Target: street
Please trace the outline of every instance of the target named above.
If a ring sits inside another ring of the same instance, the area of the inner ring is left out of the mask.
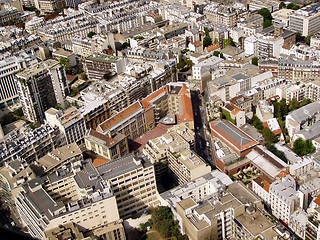
[[[206,126],[207,120],[206,122],[205,104],[202,99],[198,91],[192,91],[191,93],[192,103],[194,115],[195,139],[195,150],[198,154],[200,156],[212,167],[215,168],[215,165],[214,158],[212,155],[212,144],[210,135],[206,128]]]

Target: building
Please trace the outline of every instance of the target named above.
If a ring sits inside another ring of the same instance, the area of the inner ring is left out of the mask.
[[[302,36],[307,36],[310,34],[314,34],[319,32],[320,30],[320,22],[319,17],[320,13],[316,10],[319,6],[318,2],[304,7],[300,9],[293,12],[289,17],[289,29],[294,32],[300,32]]]
[[[118,74],[123,72],[125,68],[125,63],[123,58],[100,53],[98,53],[90,56],[85,59],[84,64],[84,68],[87,74],[89,79],[94,80],[100,80],[105,77],[103,76],[109,72],[114,73],[118,73]]]
[[[37,128],[33,130],[28,125],[24,125],[16,129],[4,137],[1,141],[0,149],[1,163],[2,164],[5,162],[9,163],[10,162],[18,159],[22,159],[29,163],[31,163],[39,159],[52,150],[65,144],[65,137],[60,132],[57,127],[52,127],[46,123]]]
[[[23,53],[18,56],[12,56],[5,58],[0,62],[0,79],[1,77],[0,86],[0,108],[4,108],[15,104],[19,102],[19,96],[16,85],[15,80],[15,74],[20,70],[26,68],[33,68],[38,62],[36,57]]]
[[[199,63],[192,66],[192,74],[194,79],[201,80],[204,75],[209,73],[217,68],[220,63],[223,62],[223,59],[218,57],[213,56],[200,62]]]
[[[119,212],[120,218],[126,219],[134,216],[137,214],[141,213],[148,208],[154,206],[158,205],[156,181],[154,167],[147,159],[142,159],[131,154],[97,167],[97,171],[107,183],[110,188],[113,192],[115,196]]]
[[[108,239],[125,239],[123,226],[119,215],[115,196],[105,182],[98,175],[91,161],[86,161],[83,165],[83,171],[73,166],[60,168],[55,172],[42,177],[33,179],[24,185],[15,197],[16,205],[23,225],[27,227],[31,236],[43,239],[47,233],[49,235],[47,231],[69,223],[73,223],[85,230],[100,232],[99,236],[107,233]],[[110,238],[109,233],[116,236]]]
[[[23,71],[18,73],[16,76],[18,92],[24,115],[26,119],[32,122],[43,122],[44,118],[44,112],[50,108],[55,106],[59,103],[63,108],[65,105],[65,98],[69,91],[69,89],[66,80],[66,76],[65,72],[64,67],[60,65],[57,61],[51,60],[46,60],[46,61],[37,65],[31,69],[27,69]]]
[[[65,1],[63,0],[38,0],[39,8],[42,14],[50,14],[58,11],[63,9],[65,6]]]
[[[173,190],[164,193],[160,195],[162,204],[170,207],[179,223],[182,232],[188,235],[189,239],[193,240],[210,238],[215,239],[245,237],[245,239],[253,239],[259,237],[265,239],[270,239],[277,238],[278,235],[273,228],[274,224],[261,212],[257,209],[263,208],[259,198],[240,183],[232,182],[228,176],[216,170],[201,177],[187,184],[179,186]],[[258,224],[253,225],[252,221],[253,217]]]
[[[20,14],[17,8],[15,7],[9,7],[5,9],[4,8],[1,12],[0,10],[0,23],[2,26],[8,23],[9,22],[15,22],[20,19]]]
[[[319,112],[320,102],[316,100],[316,102],[311,103],[291,112],[286,116],[286,127],[288,130],[289,136],[291,137],[296,133],[302,129],[304,129],[318,122],[319,122],[320,117]]]
[[[83,144],[84,142],[84,138],[86,131],[86,127],[84,119],[79,110],[74,107],[69,107],[68,109],[64,110],[58,110],[54,108],[52,108],[48,109],[45,113],[46,120],[50,125],[54,127],[57,126],[61,132],[63,132],[66,138],[67,144],[75,143],[79,144]]]
[[[242,8],[240,5],[235,7],[231,6],[212,4],[207,6],[204,9],[204,14],[212,23],[213,24],[219,23],[224,24],[227,28],[235,27],[239,21],[241,17],[248,15],[243,5]]]
[[[107,159],[111,160],[116,159],[128,154],[129,152],[129,148],[128,141],[126,136],[120,133],[116,133],[110,136],[109,135],[105,135],[94,130],[95,129],[90,129],[85,137],[85,144],[87,149],[92,151],[102,156]]]

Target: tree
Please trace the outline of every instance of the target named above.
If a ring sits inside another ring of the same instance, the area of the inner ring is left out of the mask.
[[[231,38],[227,38],[229,39],[225,39],[223,42],[223,48],[227,47],[228,46],[235,46],[235,44]]]
[[[273,25],[271,21],[272,20],[266,19],[263,23],[263,27],[264,29]]]
[[[289,112],[293,111],[299,108],[300,106],[300,104],[296,98],[294,98],[290,100],[289,105]]]
[[[180,69],[184,68],[186,64],[185,61],[181,61],[177,64],[177,68]]]
[[[278,138],[269,128],[265,127],[264,126],[263,131],[262,133],[264,138],[266,142],[273,143],[274,143],[278,142]]]
[[[251,62],[252,60],[252,64],[258,66],[258,59],[259,61],[258,57],[254,56],[253,58],[252,56]]]
[[[90,38],[92,38],[95,34],[96,36],[96,33],[91,31],[91,32],[88,33],[87,37]]]
[[[268,11],[270,10],[266,8],[262,8],[256,12],[264,17],[264,21],[267,19],[272,20],[272,16],[270,11]]]
[[[66,71],[69,71],[70,70],[71,62],[70,64],[70,59],[62,57],[60,58],[59,59],[60,64],[64,66]]]
[[[83,71],[80,75],[81,79],[86,81],[87,80],[88,80],[87,74],[84,72]]]
[[[262,123],[259,118],[255,115],[254,115],[252,119],[254,127],[259,130],[263,130],[263,128],[264,128]]]
[[[220,53],[219,57],[225,59],[224,55],[222,54],[224,53]]]
[[[189,60],[185,60],[185,64],[189,67],[191,67],[193,64],[192,60],[188,59]]]
[[[298,10],[300,7],[299,5],[293,3],[290,3],[286,6],[287,8],[288,9]]]
[[[312,100],[307,98],[304,98],[301,103],[301,107],[306,105],[312,103]]]
[[[315,147],[313,145],[312,141],[308,139],[309,140],[304,141],[302,138],[298,138],[294,143],[293,151],[299,155],[300,156],[304,156],[309,154],[315,151]]]
[[[279,5],[279,9],[286,8],[287,7],[285,3],[283,2],[282,1]]]
[[[305,39],[305,43],[308,45],[310,45],[310,41],[312,36],[314,36],[314,34],[309,34]]]
[[[299,32],[297,32],[296,35],[296,39],[297,43],[299,40],[300,42],[302,38],[302,34]]]
[[[213,52],[213,56],[214,56],[218,57],[220,53],[219,51],[215,51]]]
[[[211,37],[209,36],[205,36],[203,40],[203,46],[206,47],[210,46],[212,43]]]
[[[218,44],[219,42],[217,38],[214,39],[214,44]]]

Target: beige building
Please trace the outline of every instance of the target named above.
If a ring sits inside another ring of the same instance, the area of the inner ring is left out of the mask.
[[[211,171],[211,167],[201,158],[193,151],[188,149],[186,149],[179,152],[170,152],[169,150],[167,154],[168,158],[168,166],[169,170],[173,177],[179,185],[187,183]]]
[[[116,197],[117,205],[120,217],[126,219],[134,216],[137,214],[141,213],[148,208],[158,205],[157,192],[154,167],[147,159],[141,159],[138,157],[131,154],[121,158],[107,163],[96,168],[98,172],[106,182]]]
[[[106,135],[98,132],[93,129],[90,129],[87,134],[85,138],[85,144],[87,149],[92,151],[110,160],[119,158],[129,153],[129,147],[128,143],[127,138],[126,136],[120,133],[116,133],[112,136]]]
[[[23,225],[27,227],[31,236],[43,239],[45,231],[72,222],[86,230],[93,230],[109,225],[108,232],[115,233],[119,230],[122,234],[122,237],[116,239],[125,239],[123,231],[123,227],[118,212],[116,198],[101,177],[98,177],[97,173],[91,161],[83,162],[82,171],[73,164],[69,168],[65,165],[53,173],[40,178],[36,178],[23,185],[21,189],[15,196],[15,202]]]

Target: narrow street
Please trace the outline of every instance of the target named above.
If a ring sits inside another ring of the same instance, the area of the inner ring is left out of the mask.
[[[211,139],[209,133],[206,128],[205,104],[202,99],[201,96],[198,91],[192,91],[191,94],[193,109],[194,113],[195,141],[195,150],[198,154],[200,156],[211,166],[215,169],[215,163],[212,154],[212,146]]]

